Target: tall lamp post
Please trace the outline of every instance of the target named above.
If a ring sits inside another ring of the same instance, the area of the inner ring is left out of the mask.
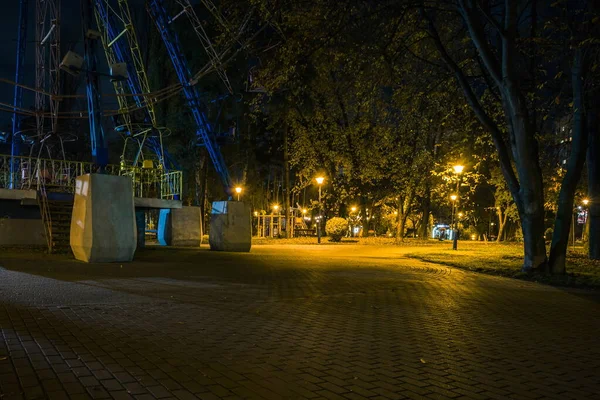
[[[454,222],[456,201],[458,197],[458,196],[454,194],[450,196],[451,202],[452,200],[451,215],[451,224],[450,226],[452,230],[452,238],[456,237],[455,236],[454,227]]]
[[[354,230],[355,226],[356,214],[355,214],[357,209],[356,206],[352,206],[351,209],[351,219],[350,217],[351,225],[351,237],[354,237]]]
[[[456,191],[456,200],[458,200],[453,203],[456,205],[457,201],[459,200],[460,182],[461,179],[460,174],[463,172],[464,166],[460,165],[456,165],[453,167],[455,174],[457,174],[458,175]],[[458,230],[458,225],[457,221],[454,221],[455,225],[453,229],[453,250],[457,250],[457,242],[459,233]]]
[[[588,217],[589,217],[588,213],[588,209],[589,199],[588,200],[587,198],[582,200],[582,202],[584,206],[585,220],[583,232],[582,237],[582,241],[586,241],[588,238],[588,232],[589,224]]]
[[[316,181],[319,187],[319,195],[318,199],[319,209],[317,224],[317,232],[318,242],[320,245],[321,241],[321,195],[322,193],[321,188],[325,178],[321,176],[320,176],[316,178]]]

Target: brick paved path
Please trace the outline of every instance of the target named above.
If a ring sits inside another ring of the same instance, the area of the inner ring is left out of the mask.
[[[400,249],[353,245],[312,247],[256,246],[251,254],[233,254],[161,249],[144,251],[132,265],[85,265],[53,256],[49,261],[25,261],[23,255],[0,254],[0,398],[4,399],[173,398],[181,399],[252,398],[279,399],[310,398],[341,399],[466,398],[471,399],[600,398],[600,305],[597,295],[582,291],[568,291],[526,282],[474,274],[402,258]]]

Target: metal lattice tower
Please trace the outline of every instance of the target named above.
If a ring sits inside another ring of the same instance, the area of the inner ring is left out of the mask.
[[[225,85],[229,93],[233,94],[233,90],[226,73],[219,55],[215,49],[200,20],[193,8],[189,0],[177,0],[177,3],[183,7],[183,10],[178,14],[172,18],[171,23],[183,13],[186,14],[208,57],[211,64]],[[221,15],[213,4],[209,1],[203,0],[203,3],[208,10],[214,15],[223,26],[227,26]]]
[[[20,0],[19,15],[19,28],[17,42],[17,51],[15,69],[15,80],[16,84],[14,90],[14,96],[13,100],[14,110],[12,125],[11,150],[10,177],[9,188],[15,188],[16,178],[19,168],[18,162],[13,158],[20,156],[21,150],[21,117],[16,111],[22,107],[23,89],[18,85],[22,83],[27,37],[27,28],[28,0]]]
[[[158,156],[160,165],[167,169],[165,160],[166,156],[163,147],[161,130],[157,125],[156,116],[153,102],[143,96],[150,93],[150,88],[138,40],[127,0],[118,0],[118,11],[111,7],[107,0],[95,0],[95,14],[98,27],[101,32],[102,41],[107,59],[109,64],[126,63],[128,74],[126,81],[113,81],[118,96],[120,111],[128,131],[131,136],[136,129],[129,113],[131,107],[142,108],[145,114],[145,126],[142,130],[143,136],[139,150],[133,162],[134,167],[142,153],[143,145],[149,146]],[[158,133],[158,138],[153,137],[147,138],[149,132]],[[129,92],[130,96],[123,96]]]
[[[37,112],[36,121],[36,127],[38,139],[43,141],[47,134],[44,130],[46,109],[46,95],[43,91],[51,95],[48,100],[51,129],[52,134],[57,132],[58,120],[60,84],[59,66],[61,61],[60,48],[60,0],[36,0],[36,89],[35,107]]]
[[[118,62],[118,55],[115,50],[113,39],[114,39],[110,28],[109,13],[104,4],[103,0],[95,1],[95,10],[94,15],[96,20],[96,24],[101,34],[101,39],[107,61],[110,66]],[[113,86],[116,94],[119,107],[120,115],[129,132],[133,131],[131,117],[128,111],[130,98],[125,95],[128,93],[126,86],[127,82],[122,80],[113,80]]]
[[[185,56],[177,34],[169,25],[174,19],[169,17],[163,0],[149,0],[147,3],[147,8],[162,38],[180,83],[183,87],[183,92],[195,123],[197,129],[196,133],[200,143],[205,146],[215,169],[220,177],[226,192],[230,195],[232,186],[231,179],[228,169],[216,140],[213,130],[207,119],[205,105],[201,102],[199,90],[193,85],[193,77],[189,68],[188,62]]]

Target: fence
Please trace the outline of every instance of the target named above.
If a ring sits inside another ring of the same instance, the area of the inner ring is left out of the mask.
[[[95,164],[87,162],[48,159],[29,157],[12,157],[8,155],[0,155],[0,188],[17,189],[31,189],[38,190],[42,186],[51,186],[58,187],[67,192],[74,192],[76,177],[85,174],[97,172],[98,168]],[[135,197],[145,197],[169,199],[176,199],[182,195],[182,171],[176,171],[166,172],[159,168],[148,168],[113,165],[106,165],[105,174],[121,176],[131,176]],[[13,172],[11,177],[11,161],[13,165]]]

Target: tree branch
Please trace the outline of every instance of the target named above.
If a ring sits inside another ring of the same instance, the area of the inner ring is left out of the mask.
[[[483,8],[479,2],[476,2],[476,4],[481,13],[486,19],[498,32],[501,36],[505,36],[505,32],[504,30],[498,21],[495,20],[492,15],[485,10]]]
[[[452,58],[448,54],[434,25],[432,20],[422,7],[421,12],[427,21],[428,25],[428,30],[441,57],[454,74],[468,102],[478,119],[482,124],[490,133],[497,150],[502,171],[511,192],[515,196],[519,196],[519,184],[512,166],[509,152],[500,130],[497,125],[486,112],[475,94],[464,73]]]
[[[489,44],[486,39],[483,27],[478,18],[471,7],[464,2],[467,0],[459,0],[459,11],[468,28],[470,36],[486,67],[497,86],[501,88],[502,77],[500,68],[500,64],[491,49]]]

